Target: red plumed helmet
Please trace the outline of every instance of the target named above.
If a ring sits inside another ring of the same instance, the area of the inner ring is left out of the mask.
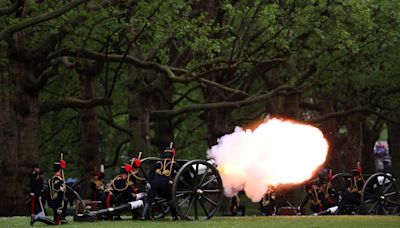
[[[140,167],[141,165],[141,160],[137,158],[135,158],[134,164],[136,168]]]
[[[125,171],[129,173],[130,172],[131,172],[133,168],[132,165],[128,164],[125,164],[124,167]]]
[[[60,160],[60,165],[61,169],[66,169],[67,168],[67,164],[65,160],[61,159],[63,160]]]

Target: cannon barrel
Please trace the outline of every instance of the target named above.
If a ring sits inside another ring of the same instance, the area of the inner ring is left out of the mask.
[[[92,221],[99,217],[99,216],[106,215],[112,213],[125,211],[129,209],[132,210],[139,208],[143,206],[143,201],[141,200],[135,200],[137,201],[132,201],[122,205],[110,208],[101,209],[97,211],[91,211],[87,213],[82,214],[78,214],[74,216],[74,220],[77,221]]]

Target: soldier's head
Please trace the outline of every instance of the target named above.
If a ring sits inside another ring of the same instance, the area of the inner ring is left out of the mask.
[[[162,158],[167,159],[171,159],[175,157],[176,155],[176,150],[173,148],[169,148],[169,147],[165,149],[162,154]]]
[[[40,168],[39,164],[34,164],[32,167],[33,171],[37,173],[40,173]]]
[[[321,184],[325,183],[327,181],[329,172],[328,171],[328,170],[324,168],[322,169],[318,172],[318,182]]]
[[[129,176],[128,175],[132,170],[132,165],[128,164],[123,164],[125,165],[121,166],[120,170],[119,175],[120,176],[125,179]]]
[[[96,171],[93,171],[92,174],[93,179],[96,180],[100,179],[100,173]]]
[[[352,175],[355,176],[360,176],[361,174],[360,169],[356,168],[357,169],[352,169]]]
[[[65,160],[56,160],[55,162],[54,160],[53,167],[54,172],[58,172],[62,170],[66,169],[67,164],[66,164]]]

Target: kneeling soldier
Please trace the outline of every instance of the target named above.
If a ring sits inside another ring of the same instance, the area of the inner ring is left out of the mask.
[[[62,223],[66,223],[65,218],[63,218],[64,200],[66,188],[64,178],[63,171],[66,167],[66,162],[62,159],[59,161],[54,161],[54,172],[53,176],[49,181],[51,204],[54,214],[54,219],[53,221],[45,217],[37,216],[30,222],[32,226],[36,221],[40,221],[45,223],[49,225],[58,225]],[[63,219],[65,222],[62,222]]]

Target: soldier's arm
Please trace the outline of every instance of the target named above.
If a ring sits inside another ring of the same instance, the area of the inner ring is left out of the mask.
[[[97,186],[95,182],[93,181],[91,181],[90,186],[90,187],[92,191],[96,191],[97,190]]]
[[[150,170],[148,174],[148,182],[151,183],[154,177],[156,170],[161,168],[161,163],[159,162],[155,162],[157,163],[152,164]]]

